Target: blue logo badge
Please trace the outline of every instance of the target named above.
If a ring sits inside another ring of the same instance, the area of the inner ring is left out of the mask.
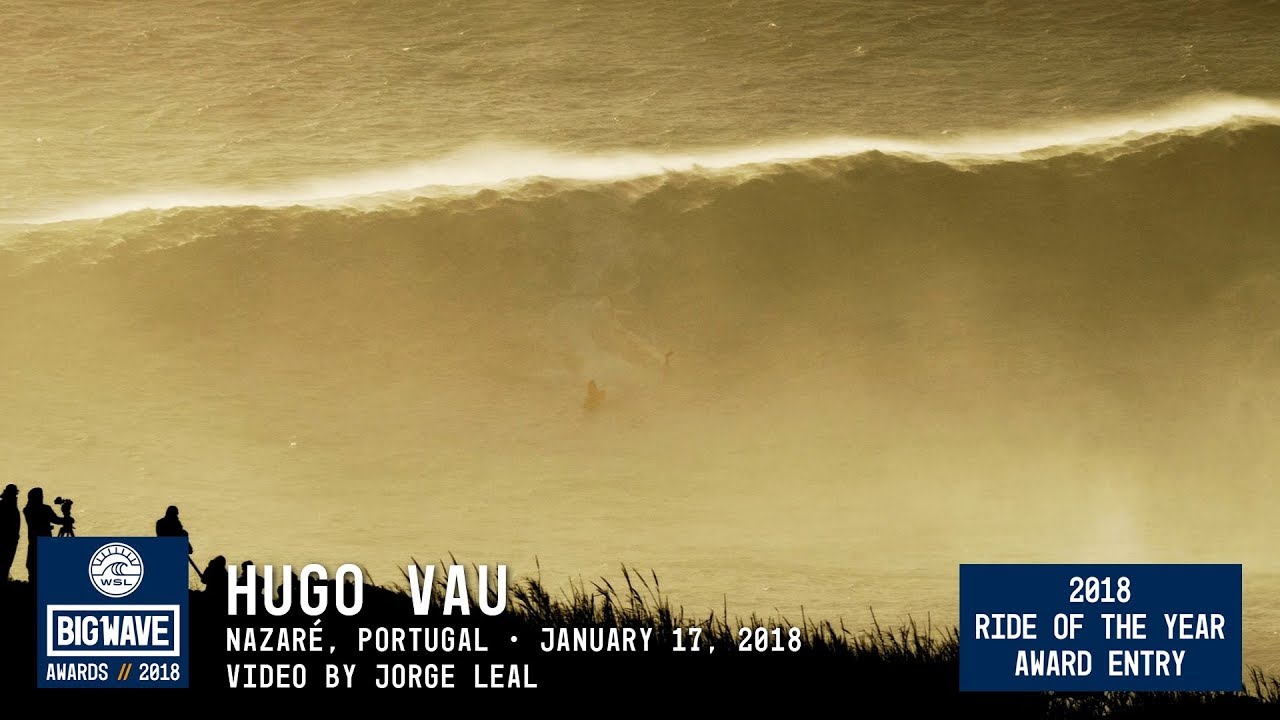
[[[153,537],[125,538],[75,537],[58,538],[40,537],[37,555],[38,687],[188,687],[188,579],[186,538]]]

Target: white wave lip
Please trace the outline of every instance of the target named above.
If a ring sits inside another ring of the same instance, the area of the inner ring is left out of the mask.
[[[370,197],[413,194],[418,196],[487,188],[536,179],[591,181],[623,181],[683,172],[726,172],[754,166],[785,164],[826,157],[845,157],[871,152],[920,157],[943,162],[969,164],[1009,160],[1032,154],[1060,154],[1109,147],[1146,136],[1198,132],[1234,124],[1280,124],[1280,102],[1253,98],[1231,98],[1195,101],[1139,116],[1121,116],[1068,124],[1043,130],[950,136],[943,140],[904,139],[868,137],[840,137],[673,154],[623,153],[580,155],[515,144],[473,146],[430,162],[339,177],[308,180],[274,190],[237,191],[205,189],[120,196],[84,204],[52,216],[21,221],[14,224],[35,225],[106,218],[133,212],[208,207],[254,207],[321,206]]]

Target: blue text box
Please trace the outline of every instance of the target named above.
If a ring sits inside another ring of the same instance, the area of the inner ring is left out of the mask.
[[[1236,691],[1242,688],[1242,565],[1233,564],[964,564],[960,565],[960,690],[967,691]]]

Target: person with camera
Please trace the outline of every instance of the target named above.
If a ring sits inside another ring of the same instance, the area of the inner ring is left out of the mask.
[[[53,525],[66,526],[67,518],[58,516],[52,507],[44,502],[43,488],[36,487],[29,490],[27,503],[22,512],[27,524],[28,534],[28,543],[26,563],[30,583],[34,586],[37,581],[38,564],[37,559],[38,537],[51,537]]]
[[[65,498],[58,496],[55,500],[54,504],[61,508],[63,521],[57,537],[74,537],[74,519],[71,515],[71,509],[73,505],[73,501],[69,498]]]

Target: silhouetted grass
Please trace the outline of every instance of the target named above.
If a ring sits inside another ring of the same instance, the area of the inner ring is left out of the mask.
[[[642,573],[624,566],[617,584],[604,577],[589,583],[569,582],[567,589],[553,592],[538,577],[521,579],[510,588],[507,620],[529,627],[603,627],[652,629],[658,652],[672,649],[677,628],[700,628],[703,653],[712,645],[721,653],[738,654],[740,628],[784,629],[799,628],[802,642],[799,652],[767,652],[759,655],[768,660],[752,669],[760,675],[728,676],[722,681],[740,684],[764,683],[775,686],[793,681],[814,692],[829,691],[873,701],[877,696],[909,698],[914,705],[941,708],[970,707],[986,713],[986,717],[1094,718],[1106,717],[1203,717],[1280,716],[1280,681],[1251,666],[1249,682],[1234,692],[959,693],[959,629],[955,626],[935,627],[930,621],[922,628],[913,617],[894,627],[881,626],[873,611],[871,627],[853,631],[843,623],[803,617],[798,622],[786,617],[729,617],[727,610],[692,616],[663,593],[656,572]],[[392,587],[381,590],[407,599],[407,588]],[[435,603],[442,601],[445,584],[437,577]],[[661,660],[655,660],[655,672],[661,672]]]
[[[894,715],[975,711],[985,718],[1280,717],[1280,681],[1252,667],[1249,682],[1233,693],[959,693],[959,628],[917,624],[914,618],[894,627],[883,627],[872,612],[871,628],[852,630],[839,621],[798,618],[732,617],[724,610],[691,615],[664,594],[657,575],[622,567],[620,579],[569,582],[565,589],[552,590],[538,576],[511,580],[506,611],[492,618],[475,611],[481,591],[496,601],[497,587],[476,588],[474,567],[468,578],[472,615],[442,615],[446,589],[443,562],[437,564],[430,614],[417,616],[408,585],[365,585],[363,611],[350,618],[331,610],[321,617],[327,640],[338,646],[334,654],[319,657],[288,653],[232,654],[225,652],[225,627],[310,627],[315,620],[296,611],[287,615],[225,616],[225,599],[191,591],[193,690],[207,692],[226,688],[226,663],[488,663],[528,663],[540,680],[538,689],[520,691],[519,699],[630,697],[632,702],[670,701],[670,687],[687,687],[695,704],[710,704],[721,695],[726,708],[749,697],[752,707],[800,707],[820,701],[896,708]],[[416,653],[357,654],[354,639],[358,627],[439,627],[474,628],[484,634],[489,653]],[[650,630],[652,641],[646,653],[541,652],[537,647],[544,628],[625,628]],[[8,677],[30,676],[34,668],[34,622],[27,638],[16,638],[10,622],[0,640]],[[739,631],[744,628],[780,629],[784,647],[792,627],[799,632],[800,649],[741,652]],[[12,582],[3,594],[6,614],[34,618],[34,599],[26,583]],[[675,651],[678,628],[687,648],[694,628],[700,631],[700,650]],[[456,693],[470,688],[403,691]],[[296,697],[327,697],[293,690]]]

